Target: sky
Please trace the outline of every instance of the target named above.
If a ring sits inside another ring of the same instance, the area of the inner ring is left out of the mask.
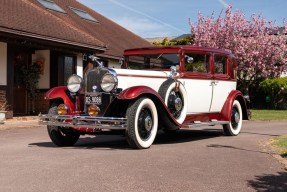
[[[285,17],[287,19],[286,9],[287,7],[287,0],[77,0],[81,3],[89,7],[97,12],[136,34],[144,38],[179,36],[190,32],[189,20],[194,24],[197,20],[199,12],[205,16],[209,16],[213,13],[217,16],[229,5],[231,5],[233,11],[240,10],[245,14],[246,19],[250,18],[252,14],[260,15],[261,17],[271,21],[275,21],[277,25],[282,25]]]

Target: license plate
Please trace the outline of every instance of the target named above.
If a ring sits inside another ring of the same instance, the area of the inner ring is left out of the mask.
[[[86,104],[92,104],[101,105],[102,104],[102,100],[101,95],[96,96],[86,95]]]

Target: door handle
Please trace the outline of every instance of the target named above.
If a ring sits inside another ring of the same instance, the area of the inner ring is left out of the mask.
[[[217,80],[212,80],[211,83],[211,85],[217,85],[219,81]]]

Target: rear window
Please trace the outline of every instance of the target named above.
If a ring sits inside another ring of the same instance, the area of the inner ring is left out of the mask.
[[[215,55],[214,58],[214,73],[217,74],[227,74],[227,57],[225,56],[219,55]]]

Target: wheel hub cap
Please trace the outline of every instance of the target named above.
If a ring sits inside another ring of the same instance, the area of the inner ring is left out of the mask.
[[[182,100],[178,97],[177,97],[174,102],[174,104],[176,111],[180,111],[182,108]]]
[[[152,118],[149,116],[147,116],[144,121],[145,127],[146,130],[149,131],[152,129]]]
[[[240,120],[239,114],[236,112],[234,115],[234,119],[235,123],[237,123],[238,124]]]
[[[180,111],[181,110],[183,105],[182,100],[181,98],[176,95],[173,95],[173,94],[169,96],[168,103],[168,107],[176,111]]]

